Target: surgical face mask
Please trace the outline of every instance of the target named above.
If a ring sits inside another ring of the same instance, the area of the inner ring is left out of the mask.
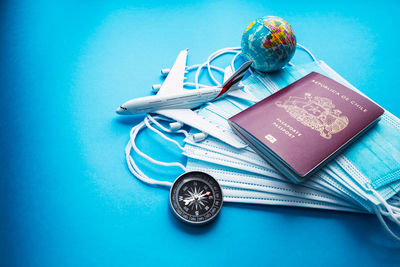
[[[374,210],[374,206],[378,206],[381,212],[392,214],[392,219],[398,224],[398,207],[387,203],[389,199],[398,193],[400,189],[400,120],[386,111],[379,123],[345,151],[320,173],[316,177],[331,185],[347,196],[354,199],[368,210]],[[267,74],[255,73],[243,82],[247,90],[251,92],[257,98],[262,99],[313,71],[321,73],[338,81],[358,92],[360,92],[337,74],[322,61],[318,61],[294,67],[288,67],[278,72]],[[216,123],[220,123],[251,105],[236,99],[220,100],[207,106],[199,113],[209,117],[216,118]]]
[[[376,193],[377,192],[386,200],[390,198],[400,190],[400,120],[386,111],[379,123],[345,151],[335,160],[340,167],[359,185],[360,193],[372,201],[375,205],[381,203]],[[312,71],[320,72],[340,82],[358,92],[360,91],[352,86],[325,64],[326,63],[322,62],[311,63],[299,68],[293,67],[284,69],[282,74],[276,74],[268,76],[262,75],[257,76],[264,88],[268,88],[271,93],[289,84],[292,80],[300,78]],[[332,168],[337,169],[337,165]]]
[[[184,170],[200,170],[211,174],[222,184],[225,201],[321,208],[339,210],[376,212],[382,223],[387,227],[380,214],[386,215],[397,223],[400,213],[398,196],[394,196],[399,190],[399,182],[397,170],[394,166],[399,166],[398,156],[399,146],[395,139],[399,132],[399,120],[386,111],[379,124],[384,123],[374,136],[374,143],[367,139],[358,145],[350,148],[313,177],[300,185],[293,185],[275,169],[263,160],[249,148],[241,149],[235,149],[217,140],[210,137],[199,143],[194,141],[193,134],[180,130],[175,132],[187,135],[185,148],[161,132],[171,132],[150,116],[142,124],[131,130],[131,140],[128,144],[126,151],[128,165],[132,173],[140,179],[149,183],[170,186],[171,182],[160,182],[149,178],[139,170],[130,156],[130,151],[133,147],[136,152],[155,164],[180,167]],[[322,73],[357,91],[323,62],[316,61],[299,66],[287,67],[281,71],[270,74],[254,73],[242,82],[245,86],[242,93],[249,94],[260,100],[313,71]],[[167,140],[176,143],[188,158],[186,167],[179,163],[165,163],[152,159],[137,149],[134,144],[135,137],[140,130],[146,126]],[[200,109],[198,113],[226,130],[232,131],[225,120],[255,103],[235,97],[227,97],[221,100],[213,102]],[[383,167],[379,166],[372,173],[367,162],[355,151],[363,147],[372,148],[370,156],[376,162],[390,162]],[[394,145],[386,146],[387,140],[392,140]],[[376,149],[385,145],[386,149]]]
[[[193,142],[190,137],[185,139],[186,144],[184,148],[183,154],[194,161],[188,160],[186,168],[190,170],[199,170],[193,167],[194,162],[202,161],[203,171],[207,170],[211,171],[217,167],[226,170],[228,168],[231,173],[245,172],[248,176],[255,175],[267,179],[292,184],[288,179],[281,174],[257,154],[249,149],[235,149],[211,137],[199,143]],[[302,183],[301,186],[326,193],[342,199],[357,206],[363,207],[363,209],[368,210],[368,206],[366,202],[354,197],[347,191],[337,189],[338,185],[332,187],[332,179],[329,178],[329,175],[323,175],[323,172],[318,174],[324,178],[310,179]],[[240,178],[245,182],[248,180],[244,176]]]
[[[153,131],[166,140],[174,143],[186,153],[188,150],[164,134],[172,132],[160,124],[158,118],[154,118],[149,115],[143,122],[131,129],[130,140],[126,148],[126,157],[129,169],[138,179],[150,184],[160,185],[170,187],[173,183],[166,181],[157,181],[146,176],[137,166],[130,154],[132,149],[138,154],[155,164],[165,166],[176,166],[185,171],[200,171],[208,173],[217,179],[223,189],[224,201],[229,202],[235,202],[303,207],[355,212],[365,212],[362,208],[352,203],[328,193],[301,185],[294,185],[275,171],[271,172],[272,176],[259,174],[238,170],[229,166],[228,161],[224,162],[225,165],[211,164],[206,161],[190,158],[188,158],[186,167],[177,162],[173,162],[167,163],[156,160],[148,156],[136,147],[135,140],[139,132],[146,127]],[[204,151],[207,159],[212,158],[212,151]],[[190,134],[183,130],[174,132],[184,134],[190,139]],[[265,167],[260,169],[269,174]],[[221,159],[221,155],[216,155]]]

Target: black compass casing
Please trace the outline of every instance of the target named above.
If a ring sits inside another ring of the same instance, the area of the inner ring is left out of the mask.
[[[217,180],[205,172],[194,171],[185,173],[178,177],[173,184],[170,191],[170,207],[172,212],[178,219],[188,224],[199,225],[207,223],[216,218],[223,204],[223,199],[222,190]]]

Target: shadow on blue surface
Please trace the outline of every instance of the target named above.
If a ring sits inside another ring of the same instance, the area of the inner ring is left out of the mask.
[[[250,21],[262,15],[279,15],[291,23],[300,42],[370,97],[396,115],[400,116],[397,54],[400,35],[396,31],[399,27],[399,1],[368,2],[364,1],[289,1],[268,3],[264,1],[126,1],[122,0],[98,2],[82,1],[21,1],[1,1],[1,74],[2,87],[0,91],[1,109],[0,197],[2,210],[0,224],[0,266],[115,266],[182,265],[207,255],[207,266],[300,266],[398,266],[400,261],[400,246],[390,238],[374,216],[317,210],[225,203],[217,222],[201,228],[193,228],[179,223],[168,210],[168,191],[139,182],[130,175],[125,163],[124,148],[129,139],[129,130],[144,117],[138,116],[116,118],[115,108],[129,98],[149,95],[151,85],[159,81],[159,69],[171,66],[179,50],[190,47],[189,64],[201,63],[211,52],[224,47],[239,45],[241,34]],[[138,139],[141,148],[159,159],[185,161],[177,150],[168,151],[160,141],[147,142],[152,134],[144,132]],[[150,164],[141,162],[151,175],[161,171],[161,178],[174,179],[180,170],[157,169]]]
[[[179,231],[183,231],[191,235],[203,235],[211,231],[216,227],[218,227],[219,221],[219,216],[211,222],[207,224],[203,225],[190,225],[183,222],[176,218],[174,214],[172,212],[170,207],[169,206],[168,213],[169,211],[168,217],[172,225]]]
[[[132,115],[130,116],[119,116],[112,119],[112,123],[116,122],[117,123],[130,126],[131,127],[133,126],[131,125],[136,125],[144,120],[144,115]]]

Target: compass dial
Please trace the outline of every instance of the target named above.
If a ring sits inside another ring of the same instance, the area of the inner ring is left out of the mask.
[[[183,221],[192,224],[204,224],[214,219],[218,214],[223,204],[222,190],[217,181],[211,176],[205,173],[196,171],[183,174],[177,178],[172,186],[170,193],[170,202],[172,210],[177,217]]]

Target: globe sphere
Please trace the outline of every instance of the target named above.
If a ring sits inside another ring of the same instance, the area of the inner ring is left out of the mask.
[[[263,72],[272,72],[280,69],[288,63],[295,53],[296,47],[296,38],[293,30],[289,24],[281,18],[272,16],[265,16],[257,19],[249,24],[244,33],[241,40],[242,53],[245,58],[253,61],[252,67],[257,70]]]

